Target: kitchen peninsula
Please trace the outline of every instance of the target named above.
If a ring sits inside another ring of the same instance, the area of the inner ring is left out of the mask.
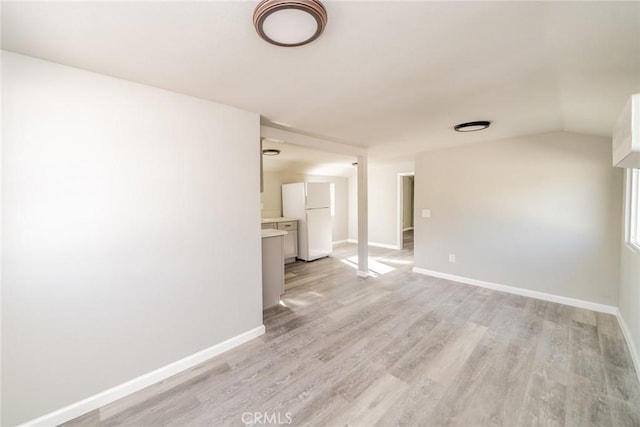
[[[264,229],[261,231],[262,243],[262,282],[263,310],[278,304],[280,300],[280,295],[284,294],[284,265],[283,242],[283,237],[287,235],[286,231],[274,229]]]

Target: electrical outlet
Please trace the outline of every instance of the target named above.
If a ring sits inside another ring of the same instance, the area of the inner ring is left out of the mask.
[[[456,255],[454,254],[449,254],[449,262],[451,263],[455,263],[456,261]]]
[[[422,216],[423,218],[427,218],[431,217],[431,210],[429,209],[423,209],[422,212]]]

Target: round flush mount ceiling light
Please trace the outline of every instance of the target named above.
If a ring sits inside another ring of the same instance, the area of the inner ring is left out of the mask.
[[[472,122],[462,123],[454,126],[454,130],[458,132],[471,132],[478,131],[486,129],[490,126],[491,122],[489,121],[474,121]]]
[[[263,149],[262,151],[263,155],[270,156],[275,156],[279,155],[281,151],[277,149]]]
[[[324,30],[327,23],[327,11],[319,0],[263,0],[255,8],[253,18],[254,25],[261,38],[274,45],[288,47],[300,46],[311,42],[318,38]]]

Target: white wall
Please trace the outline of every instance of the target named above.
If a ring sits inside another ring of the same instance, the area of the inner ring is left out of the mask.
[[[416,210],[431,209],[432,218],[415,218],[415,267],[604,304],[617,305],[620,255],[621,170],[611,166],[611,139],[560,132],[549,134],[518,138],[424,153],[417,158],[415,180]],[[456,263],[448,263],[448,254],[456,254]]]
[[[620,278],[620,283],[618,303],[620,314],[624,321],[629,333],[631,351],[635,351],[635,357],[636,361],[640,361],[640,253],[636,252],[627,246],[625,242],[625,237],[623,232],[621,251]],[[626,186],[623,193],[626,194]],[[636,365],[636,369],[640,368]]]
[[[261,196],[262,209],[261,212],[261,218],[267,218],[280,217],[282,214],[282,201],[281,186],[283,182],[283,179],[280,172],[265,171],[263,174],[263,179],[264,187]]]
[[[262,213],[262,218],[278,217],[282,215],[282,198],[281,185],[284,184],[300,182],[329,182],[334,184],[335,192],[335,215],[332,222],[333,226],[332,231],[333,237],[333,241],[342,241],[348,239],[348,222],[349,196],[348,181],[346,177],[339,177],[312,175],[293,172],[282,171],[278,172],[273,171],[271,172],[264,172],[264,192],[262,193],[261,200],[263,204]]]
[[[402,162],[389,164],[380,164],[370,163],[368,173],[369,243],[396,247],[401,218],[398,218],[398,173],[414,172],[414,162]],[[349,212],[349,240],[357,240],[357,204],[353,204]],[[356,194],[352,199],[357,199],[357,176],[350,178],[350,191]]]
[[[3,426],[23,422],[97,393],[262,325],[259,219],[259,116],[211,102],[10,53],[2,53],[3,116],[2,203],[3,225],[2,318]]]
[[[4,274],[2,269],[4,256],[2,250],[3,243],[2,234],[2,222],[3,224],[2,215],[2,189],[4,186],[3,179],[2,166],[4,162],[2,155],[3,148],[2,139],[3,134],[0,134],[0,425],[2,425],[3,416],[4,414],[2,410],[3,394],[2,390],[4,382],[4,378],[2,374],[2,365],[3,367],[2,359],[3,347],[2,345],[3,341],[2,337],[3,323],[2,319],[4,318],[2,305],[3,297],[2,299],[3,292],[2,279]],[[2,110],[2,106],[4,103],[1,98],[2,92],[2,83],[0,79],[0,123],[4,122],[3,121],[4,114]],[[0,58],[0,67],[1,65],[1,56]]]

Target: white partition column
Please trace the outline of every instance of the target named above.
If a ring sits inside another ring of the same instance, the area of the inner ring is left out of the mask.
[[[367,181],[368,177],[367,159],[366,155],[358,155],[357,178],[358,215],[358,268],[357,275],[361,277],[366,277],[369,275],[368,270],[368,185]]]

